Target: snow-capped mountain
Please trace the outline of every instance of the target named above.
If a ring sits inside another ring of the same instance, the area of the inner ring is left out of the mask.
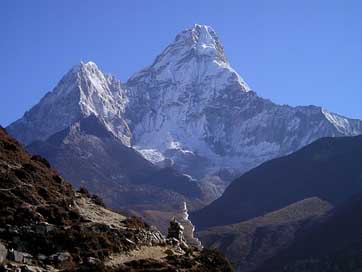
[[[83,62],[73,67],[60,81],[53,91],[46,94],[37,105],[36,105],[21,118],[9,126],[7,130],[23,143],[28,144],[36,140],[43,140],[55,133],[68,127],[83,117],[93,114],[103,120],[109,130],[126,145],[130,145],[131,133],[126,122],[124,121],[123,116],[128,99],[121,83],[112,76],[106,76],[100,71],[95,63],[89,62],[85,64]]]
[[[269,159],[292,152],[320,137],[331,136],[358,135],[362,133],[362,122],[344,117],[315,106],[298,107],[282,106],[260,97],[251,89],[231,66],[227,59],[222,45],[216,33],[211,27],[203,25],[195,25],[189,29],[182,31],[176,38],[155,60],[152,64],[134,75],[123,85],[115,79],[103,75],[94,63],[81,64],[73,68],[60,82],[57,87],[21,118],[8,127],[9,132],[26,144],[38,139],[43,139],[67,127],[82,117],[93,114],[99,117],[111,132],[125,144],[136,148],[148,159],[161,165],[173,164],[181,171],[198,178],[217,174],[226,170],[230,172],[243,172]]]
[[[164,157],[172,158],[182,170],[199,177],[217,172],[221,168],[232,168],[244,171],[253,167],[266,160],[294,151],[320,137],[329,136],[355,135],[362,133],[362,123],[358,120],[352,120],[329,112],[319,107],[312,106],[304,107],[293,107],[277,105],[256,95],[229,64],[222,45],[214,30],[208,26],[197,25],[180,33],[176,38],[156,59],[152,65],[131,77],[127,83],[127,87],[130,94],[130,108],[128,112],[133,136],[133,144],[149,159],[158,160]]]

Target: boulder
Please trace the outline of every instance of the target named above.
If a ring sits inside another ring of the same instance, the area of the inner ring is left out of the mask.
[[[33,260],[33,256],[30,254],[23,252],[15,250],[11,249],[13,250],[9,250],[8,258],[13,261],[19,263],[27,264],[31,264]]]
[[[33,267],[26,265],[22,266],[21,265],[20,270],[22,272],[38,272],[45,271],[37,267]]]
[[[51,263],[52,264],[58,267],[61,267],[68,263],[69,263],[73,261],[71,254],[68,252],[58,252],[58,253],[51,255],[48,259]]]
[[[0,244],[0,264],[2,264],[5,260],[7,256],[7,254],[8,252],[6,247],[1,243]]]
[[[41,223],[35,226],[35,231],[37,234],[44,235],[54,230],[54,226],[48,223],[44,222],[45,223]]]
[[[101,265],[102,263],[102,261],[100,259],[92,257],[87,257],[85,261],[85,264],[88,265],[94,266]]]

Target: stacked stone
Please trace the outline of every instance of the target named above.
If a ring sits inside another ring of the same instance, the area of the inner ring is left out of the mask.
[[[183,233],[184,228],[174,217],[173,219],[170,223],[170,225],[168,229],[168,234],[167,238],[172,239],[174,238],[181,242],[181,241],[185,241]]]
[[[167,242],[172,245],[177,253],[184,254],[189,248],[189,247],[185,240],[183,233],[184,228],[174,217],[173,219],[170,223],[168,230]]]

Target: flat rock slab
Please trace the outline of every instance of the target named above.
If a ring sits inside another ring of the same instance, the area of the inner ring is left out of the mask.
[[[0,264],[3,263],[7,256],[7,249],[1,242],[0,244]]]

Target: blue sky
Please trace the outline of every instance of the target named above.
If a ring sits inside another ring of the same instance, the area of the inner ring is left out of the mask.
[[[224,45],[226,53],[231,64],[258,94],[280,104],[301,105],[315,104],[344,115],[362,119],[362,1],[336,0],[305,0],[301,1],[279,0],[262,0],[244,1],[240,0],[208,1],[124,0],[95,1],[89,0],[36,1],[22,0],[0,0],[0,7],[0,124],[4,126],[20,117],[47,92],[51,90],[67,71],[81,60],[93,60],[104,72],[113,74],[124,81],[132,74],[150,63],[174,38],[178,32],[196,23],[211,25],[216,30]]]

